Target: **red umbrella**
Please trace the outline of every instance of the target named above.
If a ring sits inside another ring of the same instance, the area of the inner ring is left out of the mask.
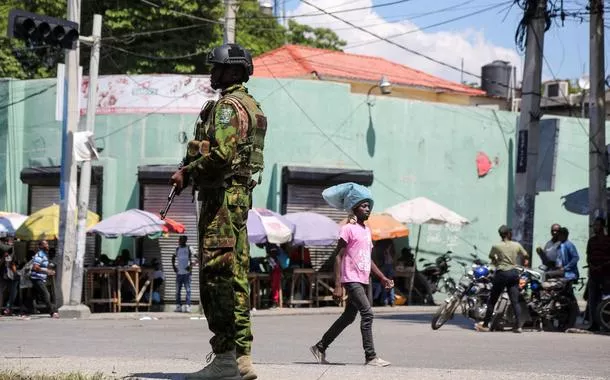
[[[162,226],[163,233],[174,233],[181,234],[185,232],[185,228],[184,225],[172,219],[166,217],[163,221],[166,223]]]

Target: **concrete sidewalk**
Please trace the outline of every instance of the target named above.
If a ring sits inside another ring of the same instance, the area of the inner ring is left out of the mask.
[[[259,380],[273,379],[282,380],[341,380],[350,379],[385,380],[464,380],[496,378],[501,379],[556,380],[570,379],[603,380],[603,377],[563,375],[555,373],[521,372],[473,369],[452,369],[418,368],[395,366],[380,368],[369,367],[353,363],[324,365],[304,363],[255,363]],[[0,368],[9,368],[20,373],[37,374],[43,369],[45,373],[72,373],[76,372],[90,374],[103,373],[105,379],[145,380],[160,379],[183,380],[186,374],[199,370],[201,366],[187,360],[171,360],[156,359],[152,360],[133,358],[105,358],[99,361],[94,358],[70,357],[42,358],[6,359],[0,363]]]

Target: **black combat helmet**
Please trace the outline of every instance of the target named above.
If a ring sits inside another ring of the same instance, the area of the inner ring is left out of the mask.
[[[237,44],[225,44],[213,49],[207,56],[207,62],[211,64],[242,65],[245,69],[248,76],[253,75],[253,63],[251,54],[244,48]]]

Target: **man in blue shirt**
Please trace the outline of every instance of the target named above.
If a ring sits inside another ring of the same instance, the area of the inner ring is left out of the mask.
[[[561,227],[558,233],[560,244],[558,252],[557,267],[563,269],[564,275],[563,274],[564,279],[570,281],[579,279],[578,265],[579,257],[576,247],[572,242],[568,240],[569,232],[567,228]]]
[[[54,305],[51,301],[49,292],[46,286],[46,283],[48,276],[55,276],[55,271],[49,268],[49,260],[48,256],[49,248],[49,244],[45,239],[39,242],[39,250],[32,259],[32,267],[30,277],[34,294],[32,296],[39,295],[44,304],[46,305],[52,318],[60,318]],[[33,310],[33,298],[30,306],[30,310]]]

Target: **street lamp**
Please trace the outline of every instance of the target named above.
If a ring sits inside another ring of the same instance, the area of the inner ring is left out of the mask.
[[[272,16],[273,14],[273,4],[268,0],[262,0],[261,2],[260,0],[259,6],[262,13],[267,16]]]
[[[373,106],[374,102],[371,97],[371,92],[376,88],[380,88],[381,94],[384,95],[388,95],[392,93],[392,85],[385,75],[380,79],[379,83],[373,86],[368,90],[367,95],[367,103],[369,106]]]
[[[590,80],[588,76],[584,75],[578,80],[578,87],[582,90],[581,93],[581,118],[585,118],[585,97],[586,93],[590,88]]]

